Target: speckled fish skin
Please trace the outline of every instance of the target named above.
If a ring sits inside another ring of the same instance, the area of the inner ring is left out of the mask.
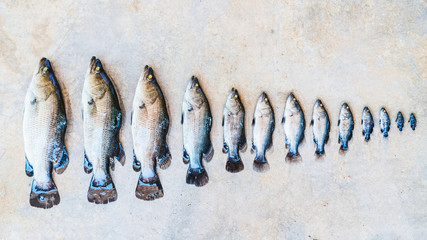
[[[391,122],[388,114],[385,108],[381,108],[380,113],[379,121],[380,129],[383,134],[383,135],[386,139],[390,130],[390,124]]]
[[[412,129],[414,131],[416,127],[417,123],[414,113],[411,113],[409,119],[408,123],[409,122]]]
[[[330,126],[330,122],[329,117],[324,105],[320,99],[317,99],[314,105],[313,114],[312,118],[311,123],[313,130],[313,140],[316,146],[316,149],[315,154],[317,158],[319,158],[325,155],[324,145],[328,142],[329,138]]]
[[[230,92],[224,107],[222,124],[223,126],[223,137],[224,135],[223,144],[223,152],[228,154],[228,159],[226,165],[226,170],[229,172],[236,173],[242,171],[244,168],[244,164],[239,155],[239,151],[245,151],[247,146],[246,141],[245,130],[244,126],[245,110],[240,100],[240,97],[237,90],[233,88]]]
[[[348,150],[348,142],[351,140],[354,127],[354,121],[352,113],[350,108],[347,103],[344,103],[341,108],[340,110],[338,123],[339,133],[338,143],[341,143],[340,150],[342,153]]]
[[[26,173],[29,177],[33,176],[33,180],[29,202],[31,206],[46,209],[52,207],[60,203],[60,197],[56,186],[52,178],[52,168],[59,174],[65,171],[68,164],[68,156],[64,142],[67,123],[64,102],[59,84],[55,76],[53,69],[49,60],[42,58],[36,68],[25,98],[25,105],[23,117],[23,128],[26,159],[26,165],[25,169]]]
[[[290,93],[287,100],[282,121],[283,126],[285,133],[285,145],[289,150],[286,157],[286,162],[293,162],[300,161],[301,157],[298,151],[298,147],[304,138],[305,125],[305,121],[304,114],[298,101],[292,92]]]
[[[105,204],[117,200],[117,192],[110,174],[110,168],[114,171],[115,161],[119,161],[123,166],[125,159],[124,151],[120,143],[119,138],[122,114],[117,93],[111,80],[108,76],[102,65],[100,60],[92,56],[87,72],[84,83],[82,97],[83,126],[84,130],[84,148],[85,150],[84,169],[86,173],[93,173],[87,196],[89,202],[93,202],[97,204]]]
[[[264,91],[259,97],[256,106],[252,123],[252,142],[251,153],[256,152],[256,156],[253,163],[253,170],[257,172],[267,172],[270,168],[268,162],[265,156],[267,150],[270,149],[273,144],[272,141],[272,135],[275,128],[275,124],[274,111],[267,95]]]
[[[162,169],[166,169],[171,164],[171,157],[166,140],[169,127],[169,117],[164,96],[157,81],[152,68],[145,65],[144,72],[138,82],[134,98],[131,119],[131,126],[133,139],[134,157],[133,169],[138,172],[141,171],[135,193],[136,197],[145,200],[153,200],[163,197],[163,189],[157,173],[157,165]]]
[[[362,124],[362,134],[365,138],[365,140],[367,143],[370,139],[370,135],[372,134],[374,126],[374,121],[371,112],[368,107],[365,106],[362,113],[361,126]]]
[[[404,119],[403,114],[399,111],[397,114],[396,120],[397,128],[400,130],[398,131],[402,131],[404,126]]]
[[[183,159],[184,163],[189,163],[189,167],[187,171],[186,180],[186,184],[193,184],[198,187],[208,184],[209,178],[205,168],[204,168],[202,160],[209,162],[212,158],[214,153],[210,137],[210,133],[212,125],[212,117],[208,101],[197,78],[192,76],[187,86],[183,101],[181,122],[183,126]]]

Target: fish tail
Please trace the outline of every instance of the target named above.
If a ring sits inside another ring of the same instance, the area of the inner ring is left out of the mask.
[[[162,169],[167,169],[171,164],[171,158],[172,160],[171,154],[167,145],[166,143],[161,154],[159,154],[157,161],[158,166]]]
[[[384,137],[388,137],[388,131],[384,131],[383,134]]]
[[[262,172],[267,172],[270,168],[266,158],[264,154],[260,155],[257,154],[257,155],[254,160],[253,165],[253,170],[257,172],[264,173]]]
[[[204,186],[205,185],[209,182],[209,178],[207,173],[205,169],[203,168],[193,168],[189,167],[187,171],[186,179],[186,183],[189,184],[193,184],[198,187]]]
[[[226,171],[233,173],[236,173],[241,171],[244,169],[244,165],[239,155],[238,154],[234,155],[229,154],[228,157],[228,159],[226,163]]]
[[[92,177],[87,196],[89,202],[93,202],[96,204],[107,204],[116,200],[117,200],[118,195],[114,184],[110,175],[108,174],[107,174],[105,179],[99,180]]]
[[[136,197],[143,200],[149,201],[157,199],[163,197],[163,189],[159,178],[156,174],[154,177],[145,177],[141,174],[140,174],[135,192]]]
[[[342,154],[344,154],[348,149],[348,144],[344,142],[343,142],[341,146],[340,147],[339,153],[340,152]]]
[[[324,156],[325,154],[325,150],[322,148],[323,149],[317,148],[315,152],[316,158],[318,159]]]
[[[301,161],[301,157],[298,151],[297,151],[294,153],[290,151],[289,151],[286,156],[285,160],[287,161],[285,162],[296,162]]]
[[[39,208],[42,208],[47,209],[59,204],[60,200],[60,197],[56,186],[52,179],[51,179],[46,183],[39,183],[34,179],[33,179],[29,201],[31,206]]]

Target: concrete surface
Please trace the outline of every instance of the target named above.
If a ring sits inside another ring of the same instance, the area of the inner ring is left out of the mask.
[[[119,4],[102,1],[0,1],[0,113],[0,239],[317,239],[427,239],[427,133],[426,129],[427,99],[427,7],[425,1],[204,1],[127,1]],[[44,56],[51,60],[67,101],[68,124],[66,141],[71,161],[64,175],[54,175],[61,197],[61,203],[50,210],[33,209],[28,202],[31,180],[24,174],[24,150],[22,132],[22,112],[25,93],[38,60]],[[124,167],[117,166],[113,176],[120,197],[116,202],[106,205],[94,205],[87,202],[86,195],[90,179],[83,171],[82,123],[80,109],[81,93],[85,73],[92,55],[99,57],[118,87],[125,110],[125,125],[121,134],[128,160]],[[138,175],[132,169],[132,148],[129,115],[135,87],[145,64],[152,64],[167,100],[172,121],[169,138],[173,161],[169,169],[159,172],[165,193],[164,199],[145,203],[134,196]],[[273,150],[266,155],[272,169],[267,173],[259,174],[252,170],[253,155],[248,151],[242,155],[246,170],[235,175],[225,171],[226,155],[221,153],[222,139],[221,114],[230,87],[237,87],[247,111],[246,119],[247,137],[251,140],[251,120],[257,97],[262,90],[268,91],[276,113],[276,127]],[[199,188],[185,184],[186,165],[181,161],[182,147],[180,112],[185,86],[192,74],[197,74],[210,102],[214,119],[212,134],[215,151],[214,160],[206,166],[211,180],[207,186]],[[307,126],[305,144],[301,147],[302,163],[289,165],[285,163],[284,134],[280,122],[286,97],[290,90],[294,92],[304,108],[308,124],[315,98],[321,98],[329,112],[332,123],[330,143],[326,147],[327,158],[315,162],[311,128]],[[375,113],[375,122],[382,106],[387,107],[393,121],[389,140],[381,138],[377,123],[371,142],[364,144],[359,120],[365,104]],[[337,130],[338,111],[343,101],[349,102],[356,121],[354,136],[346,156],[338,155]],[[399,109],[407,120],[411,111],[418,117],[418,127],[414,133],[407,123],[402,133],[398,132],[394,120]]]

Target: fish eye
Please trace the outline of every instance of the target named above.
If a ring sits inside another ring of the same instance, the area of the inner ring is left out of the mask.
[[[47,73],[48,72],[48,68],[46,67],[45,66],[42,70],[43,73]]]
[[[297,100],[295,99],[297,98],[293,98],[293,101]]]
[[[323,104],[320,104],[320,106],[323,106]]]
[[[149,77],[147,78],[152,79],[153,76],[151,74],[147,76]]]
[[[348,105],[346,108],[349,109]]]
[[[95,72],[99,73],[100,71],[100,67],[98,65],[95,69]]]
[[[268,100],[268,98],[263,99],[267,102]]]
[[[196,83],[195,86],[198,87],[200,85]]]
[[[237,94],[233,96],[236,98],[239,96]]]

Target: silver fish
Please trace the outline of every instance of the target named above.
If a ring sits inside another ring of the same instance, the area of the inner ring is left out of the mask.
[[[346,104],[348,103],[343,103],[343,104],[340,110],[338,123],[339,133],[338,143],[341,143],[340,149],[341,153],[348,150],[348,142],[351,140],[354,127],[354,122],[352,113],[350,107]]]
[[[247,146],[246,141],[245,130],[244,125],[245,111],[240,99],[237,89],[232,88],[232,89],[228,97],[224,108],[223,115],[222,126],[224,127],[223,152],[228,154],[228,159],[226,165],[226,170],[230,172],[235,173],[242,171],[244,169],[244,165],[239,155],[239,149],[243,152],[245,151]]]
[[[388,137],[388,133],[390,130],[390,124],[391,122],[388,114],[385,108],[381,108],[380,113],[379,121],[380,129],[383,134],[384,137]]]
[[[275,127],[275,123],[274,112],[267,95],[264,91],[259,97],[256,106],[252,123],[253,129],[251,153],[256,152],[256,156],[253,163],[253,170],[257,172],[267,172],[270,168],[268,162],[265,156],[266,150],[270,149],[273,144],[272,141],[272,135],[274,131]]]
[[[304,138],[305,125],[305,121],[304,114],[300,106],[298,101],[294,95],[290,93],[287,100],[282,120],[283,128],[284,128],[286,141],[285,146],[289,149],[288,153],[286,157],[286,161],[293,162],[301,160],[301,157],[298,151],[298,147]]]
[[[114,171],[115,161],[119,161],[124,166],[125,154],[119,140],[119,134],[122,121],[121,122],[122,115],[120,106],[118,96],[112,82],[103,67],[100,60],[93,56],[85,78],[82,96],[82,105],[84,136],[84,145],[85,149],[84,160],[84,169],[86,173],[93,173],[87,196],[89,202],[93,202],[97,204],[111,202],[117,200],[117,192],[110,174],[110,168]]]
[[[52,178],[52,167],[58,175],[66,170],[69,160],[64,141],[67,123],[64,102],[59,84],[56,78],[50,61],[45,58],[42,58],[36,68],[25,98],[25,105],[23,117],[23,127],[26,165],[25,170],[27,175],[33,178],[29,202],[31,206],[48,209],[60,203],[60,197],[56,186]]]
[[[401,112],[399,111],[396,118],[397,128],[400,130],[398,131],[402,131],[404,126],[404,118]]]
[[[145,200],[152,200],[163,197],[163,189],[158,175],[156,165],[165,170],[171,163],[171,155],[166,140],[169,127],[169,117],[164,96],[158,84],[152,68],[145,65],[144,72],[138,82],[133,103],[131,122],[131,126],[133,139],[134,157],[133,169],[137,172],[141,171],[135,193],[137,198]]]
[[[409,121],[407,122],[409,122],[412,129],[413,130],[415,130],[417,123],[414,113],[411,113],[410,116]]]
[[[193,184],[198,187],[206,185],[210,179],[203,165],[202,159],[208,162],[212,159],[214,152],[210,137],[210,133],[212,125],[212,118],[208,101],[203,91],[197,78],[192,76],[187,86],[183,101],[181,122],[183,126],[183,159],[184,163],[189,163],[189,167],[187,172],[186,179],[186,184]]]
[[[362,124],[362,134],[365,138],[365,140],[367,143],[370,139],[370,135],[372,134],[374,126],[374,121],[371,113],[368,107],[365,106],[362,113],[361,126]]]
[[[328,142],[329,138],[330,126],[330,122],[328,114],[321,100],[317,99],[314,105],[313,114],[312,118],[311,123],[313,130],[313,140],[316,145],[316,148],[315,155],[319,158],[325,154],[324,145]]]

